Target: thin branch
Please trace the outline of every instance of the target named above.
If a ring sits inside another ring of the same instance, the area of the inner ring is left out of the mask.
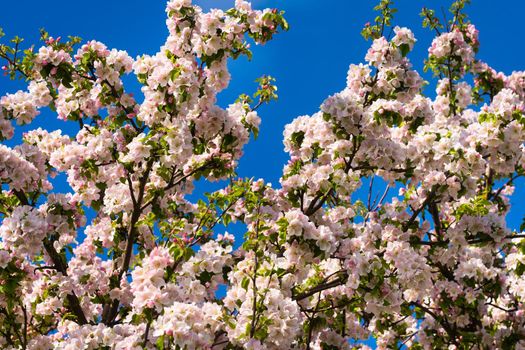
[[[372,204],[371,203],[371,198],[373,189],[374,179],[375,178],[374,174],[371,178],[369,185],[369,188],[367,200],[367,207],[368,211],[371,211]]]
[[[138,221],[142,212],[141,207],[145,192],[145,188],[154,162],[153,158],[150,158],[147,163],[145,171],[139,181],[139,192],[134,205],[130,221],[127,238],[125,253],[123,262],[117,278],[118,284],[122,279],[123,275],[128,271],[133,251],[133,246],[135,242],[136,224]],[[105,314],[106,318],[102,320],[104,324],[108,325],[116,318],[120,301],[115,299],[109,311]]]
[[[298,301],[309,297],[319,292],[336,287],[342,285],[346,282],[347,276],[343,276],[341,277],[336,279],[332,281],[327,283],[321,284],[312,288],[309,290],[299,294],[293,296],[292,299]]]
[[[149,332],[150,331],[151,321],[148,321],[146,325],[146,328],[144,334],[142,346],[143,347],[145,348],[147,344]]]
[[[517,179],[521,176],[523,175],[519,174],[516,174],[516,175],[512,177],[503,185],[495,192],[490,192],[488,198],[489,200],[494,198],[494,199],[498,197],[505,188],[507,186],[514,182]]]
[[[375,210],[381,206],[385,200],[390,188],[390,184],[389,183],[386,187],[384,192],[382,196],[377,204],[377,206],[375,202],[374,203],[372,210]]]

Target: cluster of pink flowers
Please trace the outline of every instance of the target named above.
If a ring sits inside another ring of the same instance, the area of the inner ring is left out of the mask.
[[[429,49],[429,55],[433,56],[439,59],[446,58],[453,59],[468,65],[474,61],[474,51],[471,45],[466,42],[464,33],[458,30],[453,30],[453,31],[440,35],[434,39],[430,48]]]
[[[134,295],[133,304],[134,309],[139,312],[146,307],[161,310],[163,303],[163,291],[162,290],[166,283],[164,279],[164,274],[167,267],[173,264],[173,259],[167,249],[155,248],[151,252],[147,258],[142,261],[142,266],[135,269],[132,275],[131,291]]]
[[[40,65],[43,67],[49,65],[57,67],[62,63],[71,63],[72,61],[71,57],[65,50],[61,49],[57,49],[49,45],[50,46],[44,46],[39,49],[37,56],[35,60],[35,64]]]
[[[9,139],[13,137],[14,133],[14,129],[9,121],[14,119],[18,125],[29,124],[39,113],[39,108],[49,105],[52,100],[49,90],[45,81],[30,81],[28,92],[23,91],[19,91],[13,94],[8,94],[0,98],[0,139]]]
[[[5,219],[0,227],[0,236],[5,247],[6,248],[23,257],[27,256],[34,257],[39,251],[48,228],[44,216],[37,209],[27,206],[20,206],[15,209],[9,218]]]

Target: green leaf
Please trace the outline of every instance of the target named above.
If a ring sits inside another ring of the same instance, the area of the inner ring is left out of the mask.
[[[298,132],[294,132],[291,136],[291,141],[296,147],[300,147],[305,137],[305,135],[304,131],[296,131]]]
[[[406,57],[409,52],[410,52],[410,48],[408,44],[401,44],[399,47],[400,50],[403,57]]]
[[[162,335],[158,338],[157,339],[156,344],[156,348],[159,350],[164,350],[164,340],[165,336],[163,335]]]
[[[248,288],[250,281],[249,277],[245,276],[242,280],[241,283],[241,287],[246,290],[248,290]]]

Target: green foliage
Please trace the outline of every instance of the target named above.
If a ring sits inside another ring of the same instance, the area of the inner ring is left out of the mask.
[[[482,216],[487,215],[489,211],[489,207],[492,203],[483,196],[479,195],[481,196],[477,196],[468,203],[461,204],[456,210],[455,213],[456,217],[459,219],[465,215],[476,216]]]
[[[374,24],[367,23],[361,32],[361,34],[366,40],[373,39],[371,40],[377,39],[383,36],[385,27],[391,26],[393,16],[398,10],[392,7],[394,1],[390,0],[381,0],[379,4],[373,8],[380,13],[374,20]]]
[[[20,46],[23,43],[24,39],[16,36],[9,41],[9,44],[0,44],[0,58],[4,59],[6,63],[2,68],[7,76],[8,75],[10,79],[27,79],[31,76],[31,72],[33,64],[32,62],[35,56],[33,52],[33,47],[26,49],[21,49]],[[2,29],[0,27],[0,39],[4,37],[5,35]]]
[[[278,96],[276,92],[278,87],[274,84],[275,80],[272,76],[267,75],[259,78],[255,80],[259,85],[257,90],[252,97],[259,98],[259,103],[267,103],[273,100],[277,100]]]
[[[421,12],[420,15],[423,19],[423,20],[422,24],[423,28],[428,28],[432,30],[436,30],[438,33],[442,28],[443,30],[443,26],[440,21],[435,14],[435,10],[424,7]]]
[[[292,133],[291,138],[290,140],[295,147],[300,148],[304,139],[305,135],[304,131],[300,131]]]
[[[397,112],[389,110],[384,110],[384,112],[380,114],[377,110],[374,114],[374,119],[378,124],[383,122],[390,127],[398,126],[402,125],[403,121],[403,117]]]

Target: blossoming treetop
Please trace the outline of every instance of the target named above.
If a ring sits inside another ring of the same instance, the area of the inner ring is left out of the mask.
[[[384,37],[395,12],[389,0],[383,0],[376,8],[380,13],[373,24],[364,27],[363,36],[374,41],[365,58],[368,64],[350,65],[346,89],[324,100],[320,112],[295,119],[284,131],[284,145],[290,156],[277,190],[261,181],[235,179],[235,168],[243,147],[259,127],[258,107],[277,97],[272,77],[264,76],[254,96],[243,95],[225,110],[216,105],[216,94],[228,86],[227,59],[250,54],[247,36],[260,45],[288,26],[281,11],[252,9],[248,2],[237,0],[234,9],[205,12],[187,0],[172,0],[167,5],[169,37],[156,55],[135,58],[93,40],[81,46],[78,37],[63,42],[42,32],[45,45],[37,51],[19,49],[20,38],[0,47],[8,75],[28,80],[28,90],[6,95],[0,99],[0,138],[13,138],[15,124],[29,124],[44,106],[55,110],[60,119],[78,123],[79,130],[74,139],[57,131],[37,129],[23,135],[23,144],[12,148],[0,144],[2,191],[0,199],[0,345],[7,349],[344,349],[367,348],[360,342],[374,336],[379,348],[450,349],[525,348],[525,278],[525,240],[505,224],[514,181],[524,174],[525,72],[503,75],[476,58],[479,34],[463,13],[465,0],[452,4],[453,19],[441,23],[432,10],[423,9],[424,25],[436,32],[425,66],[438,78],[435,100],[422,95],[423,80],[406,58],[416,41],[410,29],[394,26],[392,39]],[[229,185],[194,204],[186,199],[196,179],[230,179]],[[216,229],[237,220],[247,227],[242,247],[233,250],[233,237]],[[374,202],[371,179],[368,199],[356,200],[351,197],[367,177],[387,186]],[[125,90],[121,77],[132,72],[142,85],[142,103]],[[66,172],[72,194],[53,193],[49,177]],[[88,208],[97,214],[88,224],[84,212]],[[394,185],[401,189],[392,199],[387,193]]]

